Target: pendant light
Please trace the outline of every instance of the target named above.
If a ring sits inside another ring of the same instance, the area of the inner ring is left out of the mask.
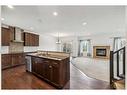
[[[56,44],[61,44],[60,38],[59,35],[59,31],[58,34],[58,38]]]

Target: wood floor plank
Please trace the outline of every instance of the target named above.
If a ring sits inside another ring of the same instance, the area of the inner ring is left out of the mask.
[[[25,71],[25,66],[23,65],[24,66],[20,66],[8,69],[2,71],[2,89],[43,89],[41,90],[46,89],[56,89],[56,88],[39,78],[30,73]],[[109,87],[109,83],[107,82],[102,81],[98,80],[88,77],[80,71],[74,66],[71,63],[70,68],[70,80],[65,86],[63,89],[107,89],[111,88]]]

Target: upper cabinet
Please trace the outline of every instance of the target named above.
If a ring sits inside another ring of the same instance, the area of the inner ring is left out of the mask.
[[[24,46],[39,46],[39,35],[31,33],[26,32],[25,33],[23,29],[17,27],[7,26],[2,27],[4,26],[0,27],[2,28],[1,31],[2,29],[1,34],[1,38],[2,46],[10,46],[10,42],[23,43],[24,43]]]
[[[8,27],[4,28],[6,27],[2,27],[1,36],[2,47],[3,46],[9,46],[11,41],[13,38],[14,27],[9,27],[11,26]]]
[[[25,32],[24,33],[24,46],[39,46],[39,35],[31,33]]]

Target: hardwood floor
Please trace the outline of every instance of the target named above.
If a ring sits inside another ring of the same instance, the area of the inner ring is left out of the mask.
[[[23,65],[21,66],[20,66],[8,69],[2,71],[2,89],[43,89],[41,90],[46,89],[57,89],[46,82],[30,73],[25,71],[25,66]],[[63,89],[109,89],[109,83],[102,81],[98,80],[88,77],[80,71],[74,66],[71,63],[70,68],[70,80],[65,86]]]

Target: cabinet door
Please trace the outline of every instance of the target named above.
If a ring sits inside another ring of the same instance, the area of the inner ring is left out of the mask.
[[[36,35],[34,33],[32,36],[32,43],[33,41],[32,45],[35,46],[36,46]]]
[[[24,35],[25,35],[24,38],[24,45],[27,46],[39,46],[39,35],[34,34],[25,32]]]
[[[39,46],[39,35],[34,35],[34,46]]]
[[[9,46],[10,42],[10,30],[11,29],[7,28],[2,27],[1,35],[2,37],[1,36],[2,46]]]
[[[43,59],[42,58],[32,57],[32,71],[35,73],[43,76],[44,74],[44,70]]]
[[[52,61],[52,68],[51,77],[51,81],[56,84],[59,84],[59,79],[60,75],[59,72],[60,74],[59,67],[59,63],[56,61]]]
[[[51,78],[52,67],[49,62],[45,61],[44,64],[44,78],[48,79],[50,82]]]
[[[19,56],[16,54],[12,54],[12,65],[14,66],[19,64]]]
[[[25,31],[24,36],[24,41],[25,39],[24,44],[26,46],[30,46],[30,37],[29,33],[26,33]]]
[[[39,35],[33,34],[31,34],[31,45],[34,46],[39,46]]]
[[[25,64],[25,55],[23,54],[18,54],[17,57],[18,55],[19,64]]]
[[[13,66],[18,65],[24,64],[25,62],[25,58],[24,54],[20,53],[22,54],[12,54],[12,64]]]
[[[39,46],[39,35],[36,35],[36,46]]]
[[[35,69],[36,67],[36,73],[42,76],[44,75],[44,69],[43,60],[44,62],[43,58],[36,58],[36,64]]]
[[[29,45],[32,46],[33,46],[33,38],[31,32],[29,35]]]
[[[32,61],[32,72],[36,72],[34,73],[38,72],[36,70],[36,64],[37,64],[34,58],[35,57],[31,57]]]
[[[2,54],[1,57],[2,69],[6,68],[11,66],[11,55],[7,54]]]

